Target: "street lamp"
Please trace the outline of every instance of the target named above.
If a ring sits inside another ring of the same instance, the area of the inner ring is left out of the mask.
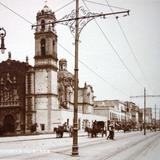
[[[6,30],[2,27],[1,29],[0,27],[0,32],[1,44],[0,49],[2,54],[4,54],[6,47],[5,49],[4,38],[6,35]]]

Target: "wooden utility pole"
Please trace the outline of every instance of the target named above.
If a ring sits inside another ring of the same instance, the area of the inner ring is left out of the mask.
[[[144,135],[146,135],[146,97],[154,97],[152,98],[156,97],[160,97],[160,95],[146,95],[146,88],[144,88],[144,95],[134,96],[130,96],[130,98],[144,98],[144,127],[143,125],[144,131]]]
[[[160,107],[159,109],[159,132],[160,130]]]
[[[156,131],[156,103],[155,105],[155,133]]]
[[[146,135],[146,88],[144,88],[144,135]]]

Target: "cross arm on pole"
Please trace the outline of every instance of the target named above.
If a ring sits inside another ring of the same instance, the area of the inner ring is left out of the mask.
[[[115,12],[111,13],[104,13],[96,14],[98,13],[93,13],[93,15],[85,16],[78,17],[76,18],[72,18],[60,20],[53,22],[54,24],[59,23],[65,22],[68,21],[73,21],[77,19],[81,20],[82,19],[94,18],[101,17],[106,18],[106,16],[114,15],[127,13],[128,14],[123,16],[125,16],[129,15],[130,10],[126,10],[128,11]]]
[[[136,96],[130,96],[130,98],[143,98],[145,96],[143,95],[140,95]],[[160,95],[146,95],[146,97],[160,97]]]
[[[93,13],[89,12],[82,7],[79,8],[79,9],[82,13],[85,16],[82,16],[76,17],[75,12],[75,10],[72,10],[70,14],[66,15],[62,18],[59,20],[55,20],[57,21],[45,23],[45,25],[52,24],[53,27],[56,24],[61,24],[66,25],[70,27],[71,33],[75,33],[75,24],[76,20],[79,20],[79,26],[80,24],[79,30],[79,34],[81,31],[88,22],[96,18],[100,17],[105,18],[109,16],[114,15],[124,14],[123,17],[128,16],[130,12],[130,10],[116,12],[108,13]],[[37,25],[32,25],[32,28],[42,25],[40,24],[35,24]],[[115,17],[118,18],[118,16]]]

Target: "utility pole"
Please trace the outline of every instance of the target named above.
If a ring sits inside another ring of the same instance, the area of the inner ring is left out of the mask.
[[[155,105],[155,133],[156,131],[156,103]]]
[[[79,0],[76,0],[76,9],[71,11],[71,13],[65,16],[59,20],[57,20],[51,23],[51,22],[46,23],[43,25],[47,25],[50,24],[53,26],[55,26],[55,24],[61,24],[69,26],[70,30],[73,35],[74,32],[75,40],[75,57],[74,76],[74,105],[73,124],[73,137],[72,154],[73,156],[77,156],[79,154],[78,149],[78,72],[79,68],[78,68],[79,42],[80,33],[87,23],[96,18],[101,17],[105,18],[106,17],[111,15],[124,14],[123,17],[128,16],[130,11],[128,10],[118,12],[106,13],[99,13],[101,14],[96,13],[92,13],[86,10],[82,7],[79,7]],[[81,16],[80,18],[79,14],[80,10],[82,12],[84,16]],[[42,25],[40,24],[36,25],[32,25],[32,28],[38,26]]]
[[[78,151],[78,69],[79,71],[78,67],[78,63],[79,47],[79,39],[80,33],[83,28],[89,21],[97,17],[103,16],[101,14],[86,16],[84,16],[80,18],[79,15],[79,0],[76,0],[76,9],[75,26],[75,60],[74,77],[74,109],[73,126],[73,140],[72,151],[72,155],[75,156],[79,154]],[[85,24],[84,22],[84,26],[82,26],[82,28],[79,28],[79,20],[84,19],[85,19],[88,18],[88,20]],[[111,13],[111,15],[114,14],[116,13]],[[126,12],[129,14],[129,11]]]
[[[74,109],[73,126],[73,140],[72,151],[72,155],[76,155],[80,154],[78,152],[78,57],[79,51],[78,53],[79,45],[79,18],[78,20],[79,16],[79,0],[76,0],[76,15],[75,32],[75,60],[74,77]]]
[[[144,135],[146,135],[146,88],[144,88]]]
[[[159,132],[160,130],[160,107],[159,109]]]
[[[144,98],[144,135],[146,135],[146,97],[149,97],[147,98],[152,97],[153,98],[160,97],[160,95],[146,95],[146,88],[144,88],[144,95],[134,96],[130,96],[130,98]]]

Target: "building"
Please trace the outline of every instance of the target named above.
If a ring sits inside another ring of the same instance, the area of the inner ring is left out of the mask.
[[[94,110],[95,114],[100,115],[102,115],[106,117],[107,119],[107,120],[119,122],[124,122],[126,120],[125,107],[125,103],[118,100],[105,100],[101,101],[95,101],[94,104]]]
[[[69,125],[73,125],[73,109],[74,89],[73,85],[74,81],[74,77],[73,74],[67,71],[67,62],[64,58],[59,61],[59,68],[57,64],[58,63],[57,44],[57,35],[55,30],[51,23],[56,20],[54,12],[52,12],[46,4],[43,9],[37,13],[36,20],[37,25],[36,26],[34,36],[35,34],[35,55],[34,57],[35,63],[34,67],[28,64],[28,58],[26,58],[26,62],[21,62],[11,59],[11,55],[9,55],[8,59],[0,64],[0,133],[7,134],[26,134],[31,132],[33,127],[40,133],[48,133],[53,131],[53,128],[63,124],[65,121]],[[87,126],[91,125],[92,121],[97,120],[101,120],[105,121],[106,117],[102,116],[94,115],[94,92],[92,86],[85,83],[83,87],[79,87],[78,92],[78,125],[80,130]]]
[[[124,101],[126,108],[126,113],[127,117],[126,115],[127,119],[128,122],[139,123],[139,108],[136,104],[132,102],[126,101],[125,103]]]
[[[1,130],[3,126],[3,130],[7,133],[6,134],[9,132],[23,133],[25,132],[26,104],[26,90],[25,86],[26,82],[26,75],[28,71],[32,68],[28,63],[11,60],[11,56],[9,53],[9,57],[8,60],[4,61],[5,62],[0,63],[0,128]]]
[[[61,117],[61,118],[57,123],[57,124],[61,124],[65,122],[67,122],[68,125],[73,125],[73,119],[74,99],[74,87],[73,82],[74,84],[74,78],[73,74],[68,71],[67,68],[67,60],[65,59],[60,59],[59,61],[58,80],[58,96],[59,110],[57,113],[61,114],[57,117]],[[95,114],[94,113],[94,94],[93,87],[85,82],[84,87],[79,87],[78,90],[78,123],[79,129],[83,129],[88,126],[91,126],[92,122],[96,120],[106,121],[106,117],[101,115],[100,116]]]
[[[152,108],[148,108],[147,106],[146,111],[145,117],[146,123],[147,125],[151,125],[152,121]],[[142,117],[141,117],[143,122],[144,118],[144,109],[140,109],[141,114],[142,112]]]

